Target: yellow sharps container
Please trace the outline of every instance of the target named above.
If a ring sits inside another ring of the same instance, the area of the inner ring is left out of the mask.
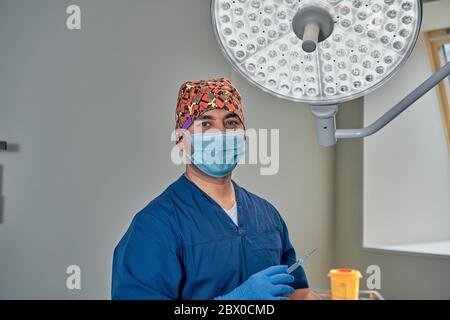
[[[359,296],[359,282],[361,277],[361,273],[357,270],[353,269],[331,269],[328,275],[330,277],[331,287],[331,300],[358,300]]]

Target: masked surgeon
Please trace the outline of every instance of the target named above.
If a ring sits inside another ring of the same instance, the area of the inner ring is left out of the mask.
[[[176,143],[187,159],[185,172],[144,208],[135,215],[128,229],[114,250],[112,277],[112,299],[178,299],[259,300],[314,299],[319,297],[308,289],[308,282],[304,271],[300,266],[291,274],[286,273],[287,267],[296,261],[296,253],[290,241],[287,227],[278,211],[271,203],[239,186],[232,178],[232,172],[239,160],[245,153],[244,114],[240,95],[230,81],[224,78],[186,82],[180,88],[176,113],[176,127],[179,133]]]

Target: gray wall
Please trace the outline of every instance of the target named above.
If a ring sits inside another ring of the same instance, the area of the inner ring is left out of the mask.
[[[431,90],[414,104],[410,109],[381,131],[365,141],[364,152],[364,245],[370,247],[396,247],[400,245],[413,250],[417,243],[429,243],[450,240],[450,146],[447,142],[443,117],[439,103],[438,90]],[[413,52],[405,64],[387,85],[366,96],[365,101],[364,124],[369,125],[386,111],[388,106],[392,106],[416,87],[432,74],[432,69],[425,39],[422,34],[418,40]],[[422,31],[450,28],[450,1],[444,0],[425,4]],[[389,157],[392,153],[396,157]]]
[[[363,206],[364,166],[367,173],[371,178],[378,175],[379,180],[387,179],[386,172],[392,171],[389,179],[401,179],[396,171],[404,170],[407,165],[395,162],[403,157],[408,163],[413,156],[414,166],[407,173],[408,178],[416,184],[423,184],[420,178],[425,175],[430,181],[429,186],[416,193],[401,187],[410,196],[397,202],[404,207],[384,217],[384,227],[376,229],[375,234],[385,237],[388,233],[387,226],[395,230],[396,235],[406,236],[414,224],[420,221],[406,205],[417,206],[421,204],[421,197],[428,197],[436,192],[433,188],[438,187],[441,179],[432,179],[433,175],[416,163],[420,153],[426,154],[429,162],[441,153],[446,154],[447,148],[443,137],[430,137],[425,133],[433,123],[431,119],[439,107],[433,90],[427,94],[380,132],[363,140],[339,141],[336,147],[335,174],[336,185],[335,232],[334,250],[335,254],[334,266],[345,266],[357,268],[364,272],[369,265],[378,265],[381,270],[381,294],[388,299],[450,299],[450,257],[416,254],[379,250],[363,249]],[[412,56],[390,83],[366,97],[365,105],[362,99],[348,103],[340,108],[337,119],[338,128],[359,128],[370,123],[383,114],[395,103],[431,74],[428,59],[421,37]],[[448,9],[450,4],[448,0],[425,3],[422,31],[438,29],[448,26]],[[429,219],[426,224],[422,222],[422,230],[415,230],[415,237],[426,231],[437,237],[440,229],[428,221],[433,219],[445,225],[449,219],[437,218],[433,210],[433,205],[429,203],[424,206],[424,211]],[[396,205],[390,200],[370,194],[375,200],[391,209]],[[442,198],[437,200],[443,209],[441,213],[449,213],[444,204],[446,200],[443,193]],[[366,185],[371,183],[369,192],[381,187],[367,178]],[[385,188],[398,195],[399,186],[391,185]],[[391,222],[403,214],[405,224],[396,224]],[[382,161],[383,156],[392,158],[390,165],[384,167]],[[443,130],[435,116],[434,130]],[[424,125],[421,131],[417,122],[411,121],[415,116]],[[414,135],[422,132],[422,142]],[[369,214],[385,214],[376,209]],[[366,274],[361,284],[364,289],[367,278]],[[371,157],[364,160],[364,147],[367,155]],[[448,156],[441,161],[447,163],[448,168]],[[445,177],[446,168],[440,174]],[[438,166],[434,163],[427,165],[431,167]],[[430,152],[429,148],[434,148],[435,153]]]
[[[256,166],[244,166],[237,170],[235,178],[243,186],[273,202],[287,221],[293,244],[301,254],[317,245],[319,250],[306,269],[313,287],[323,288],[328,286],[327,271],[332,266],[333,150],[319,147],[315,142],[314,122],[306,106],[278,100],[254,88],[233,72],[218,48],[212,32],[208,0],[151,1],[147,0],[117,0],[75,1],[82,7],[82,31],[67,31],[65,8],[74,1],[50,0],[0,0],[0,139],[13,143],[11,152],[0,152],[0,189],[4,201],[0,214],[0,298],[104,298],[109,299],[112,250],[127,227],[133,215],[181,174],[184,168],[173,165],[170,160],[171,141],[170,136],[174,123],[174,111],[179,85],[186,80],[228,75],[239,88],[244,98],[248,127],[279,128],[281,141],[280,170],[276,176],[260,176]],[[70,291],[65,288],[66,266],[78,264],[82,271],[82,291]]]
[[[336,207],[335,220],[336,236],[334,244],[335,255],[334,266],[345,266],[359,269],[365,273],[369,265],[378,265],[381,270],[381,294],[388,299],[450,299],[450,260],[446,258],[366,249],[362,249],[363,189],[363,152],[364,144],[363,140],[338,141],[336,152],[335,172],[336,176]],[[363,126],[363,101],[361,99],[348,103],[339,110],[337,122],[339,128],[359,128]],[[367,275],[365,274],[360,288],[365,288]]]

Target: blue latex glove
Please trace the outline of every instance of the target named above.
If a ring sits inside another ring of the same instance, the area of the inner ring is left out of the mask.
[[[288,265],[278,265],[270,267],[252,275],[241,285],[227,294],[214,298],[217,300],[289,300],[289,298],[280,296],[278,295],[287,294],[291,294],[295,291],[291,286],[284,284],[294,282],[294,276],[286,273]]]

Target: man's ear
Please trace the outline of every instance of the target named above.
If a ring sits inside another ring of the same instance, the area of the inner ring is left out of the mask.
[[[177,133],[177,137],[179,137],[179,142],[178,140],[177,146],[181,152],[191,154],[190,134],[188,130],[184,129],[179,129],[179,131]]]
[[[177,146],[182,153],[184,151],[184,147],[183,140],[182,138],[177,144]]]
[[[184,131],[183,129],[176,129],[176,144],[180,151],[184,151],[184,145],[183,141]]]

